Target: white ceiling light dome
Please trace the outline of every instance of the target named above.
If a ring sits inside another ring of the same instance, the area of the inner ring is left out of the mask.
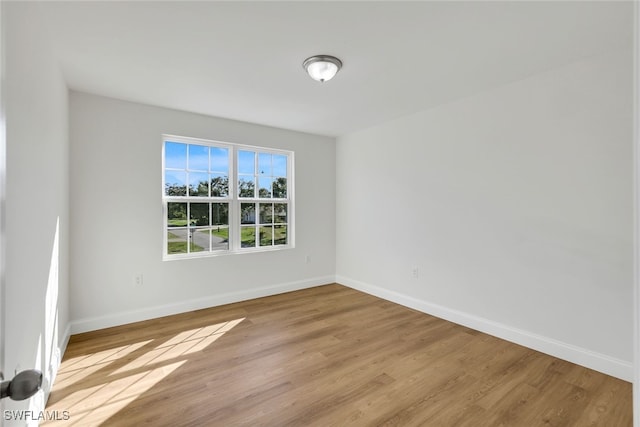
[[[342,62],[338,58],[328,55],[316,55],[306,59],[303,63],[303,68],[306,70],[310,77],[319,82],[325,82],[333,78],[342,67]]]

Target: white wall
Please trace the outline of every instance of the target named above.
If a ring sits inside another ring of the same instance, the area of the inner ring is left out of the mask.
[[[575,63],[446,105],[337,138],[337,281],[630,380],[632,376],[632,209],[632,52],[625,50]],[[418,266],[418,278],[412,278],[412,266]]]
[[[47,392],[59,364],[60,353],[66,345],[68,320],[68,118],[68,91],[54,59],[34,3],[2,3],[6,30],[6,90],[7,125],[6,250],[5,376],[10,379],[16,369],[41,369],[45,375],[44,387]],[[42,410],[45,396],[41,393],[27,402],[6,402],[6,409],[30,408],[36,410]]]
[[[640,8],[638,2],[634,2],[634,66],[633,70],[634,86],[634,185],[635,194],[634,203],[634,223],[635,227],[634,240],[634,293],[633,297],[634,305],[634,365],[633,394],[633,407],[637,409],[633,410],[634,427],[640,427],[640,258],[640,210],[638,205],[640,202],[640,123],[639,119],[640,115]]]
[[[295,289],[333,282],[335,275],[335,139],[115,100],[71,91],[70,100],[71,167],[71,216],[72,220],[71,311],[74,332],[83,331]],[[296,249],[249,254],[220,256],[201,259],[162,261],[162,207],[161,137],[163,133],[292,150],[295,154]],[[136,273],[143,273],[143,286],[135,286],[132,279]],[[311,256],[311,263],[305,263],[306,254]]]

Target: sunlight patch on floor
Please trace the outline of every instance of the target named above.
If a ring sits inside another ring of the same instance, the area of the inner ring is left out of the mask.
[[[134,352],[151,341],[150,340],[112,349],[108,351],[99,352],[94,354],[69,360],[69,365],[66,360],[58,373],[55,382],[56,388],[62,388],[78,382],[87,377],[112,364],[112,362],[126,358],[127,355]]]
[[[159,345],[154,349],[147,352],[126,365],[114,371],[113,375],[145,367],[154,364],[161,364],[165,362],[203,350],[214,342],[225,333],[245,319],[241,318],[231,321],[185,331],[178,334],[169,340]]]
[[[189,361],[189,355],[203,350],[244,320],[240,318],[234,320],[183,331],[168,339],[160,338],[143,341],[65,360],[62,365],[49,400],[48,411],[68,411],[70,420],[44,421],[43,425],[54,426],[58,425],[71,426],[97,426],[112,417],[183,365]]]
[[[63,363],[63,369],[66,371],[82,369],[89,366],[93,366],[97,364],[102,364],[120,359],[151,342],[153,340],[147,340],[132,344],[114,348],[69,359],[66,359]]]
[[[72,394],[68,399],[62,400],[55,405],[70,412],[70,419],[66,421],[53,422],[46,425],[83,426],[97,426],[124,408],[130,403],[185,363],[188,361],[184,360],[137,374],[128,376]]]

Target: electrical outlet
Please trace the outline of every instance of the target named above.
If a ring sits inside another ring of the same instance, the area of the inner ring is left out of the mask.
[[[134,285],[139,286],[141,286],[143,283],[143,277],[142,273],[141,273],[134,275]]]
[[[305,263],[310,264],[311,262],[311,257],[310,255],[306,255],[305,258]]]
[[[417,266],[413,266],[415,267],[412,267],[412,276],[415,280],[416,279],[419,277],[419,270]]]

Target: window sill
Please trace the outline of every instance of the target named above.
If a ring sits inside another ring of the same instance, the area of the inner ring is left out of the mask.
[[[164,254],[163,257],[163,261],[176,261],[181,260],[196,259],[220,257],[235,255],[252,254],[270,252],[274,252],[293,249],[294,245],[277,245],[279,246],[269,247],[245,248],[235,251],[220,251],[201,253],[175,254],[170,255]]]

